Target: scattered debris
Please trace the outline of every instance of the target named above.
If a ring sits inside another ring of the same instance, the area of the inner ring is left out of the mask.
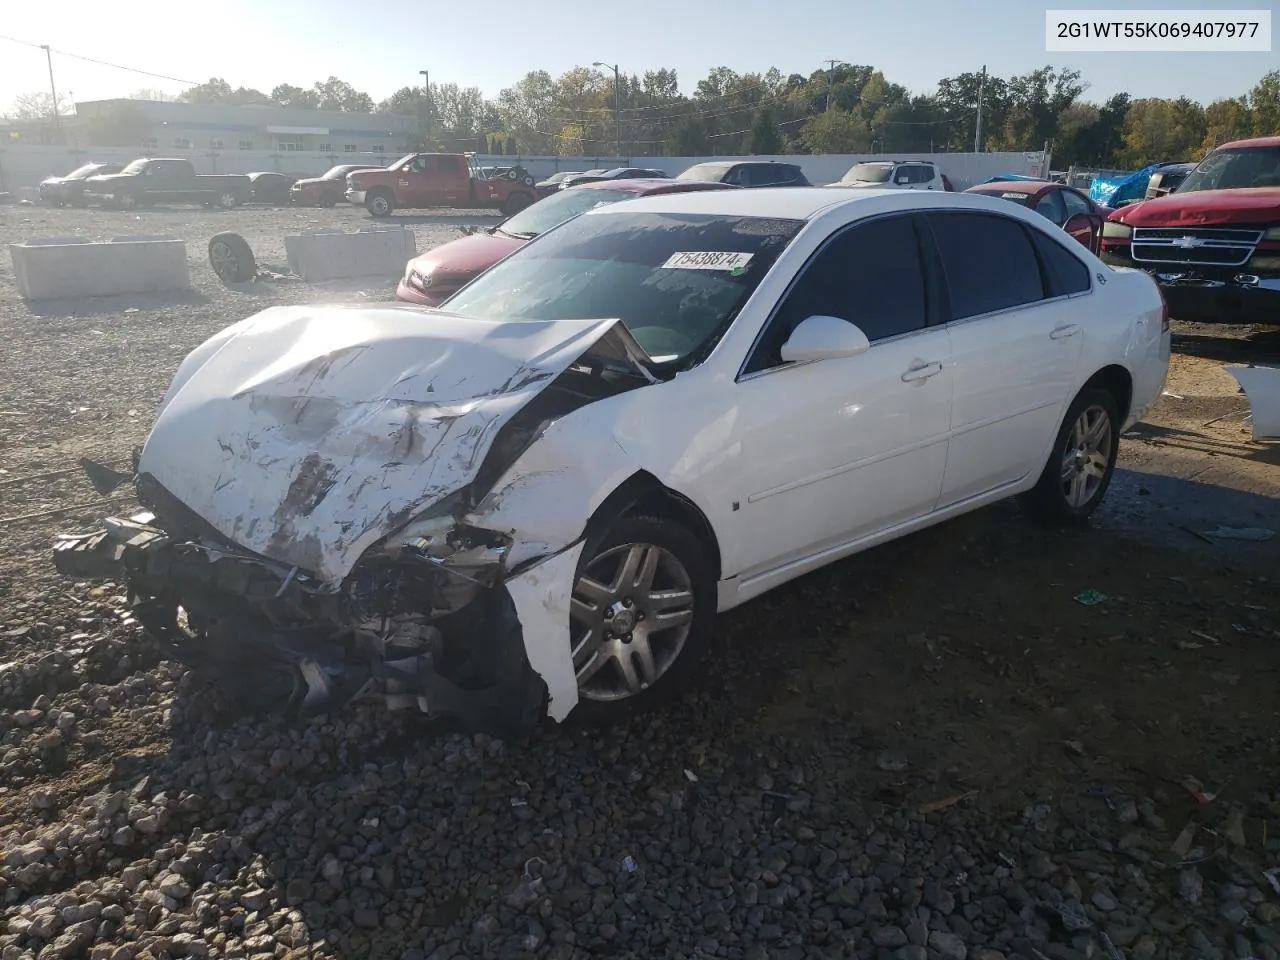
[[[1075,601],[1086,606],[1092,606],[1100,604],[1109,599],[1105,594],[1095,589],[1091,588],[1083,591],[1074,597]]]
[[[975,789],[921,805],[918,811],[922,814],[928,814],[940,812],[975,799],[978,795],[979,791]]]
[[[909,764],[907,758],[901,753],[897,751],[889,750],[880,754],[877,760],[877,767],[882,771],[893,773],[898,773],[906,770]]]
[[[1220,525],[1217,529],[1208,532],[1207,536],[1219,539],[1227,539],[1257,542],[1269,541],[1274,535],[1274,531],[1268,528],[1256,527],[1229,527]]]
[[[1231,843],[1238,847],[1246,847],[1246,840],[1243,823],[1243,810],[1238,807],[1232,807],[1227,814],[1223,832]]]
[[[637,861],[629,854],[622,859],[621,864],[623,870],[628,873],[635,873],[639,868]]]
[[[1082,756],[1085,752],[1083,743],[1078,740],[1063,740],[1063,746],[1071,753]]]
[[[1196,630],[1189,631],[1192,636],[1205,641],[1213,645],[1220,645],[1220,641],[1216,638],[1204,632]]]
[[[693,771],[687,768],[683,771],[686,779],[690,782],[695,783],[699,782],[699,779]]]
[[[1262,872],[1275,893],[1280,897],[1280,867],[1274,867]]]
[[[1184,860],[1189,852],[1197,831],[1196,822],[1188,821],[1174,842],[1171,849],[1178,861]]]
[[[1187,526],[1180,526],[1178,529],[1194,536],[1206,543],[1213,544],[1216,543],[1212,538]]]

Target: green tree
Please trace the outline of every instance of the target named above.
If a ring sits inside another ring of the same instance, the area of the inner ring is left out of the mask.
[[[801,141],[810,153],[848,154],[868,152],[872,140],[869,125],[859,117],[834,107],[806,123],[800,137]]]
[[[319,98],[315,90],[309,90],[289,84],[279,84],[272,89],[270,99],[275,102],[285,107],[306,109],[317,109],[319,105]]]
[[[1204,111],[1206,135],[1196,156],[1201,156],[1219,144],[1251,136],[1253,120],[1247,96],[1238,98],[1219,100],[1212,103]]]
[[[712,152],[705,124],[699,115],[695,114],[680,119],[672,129],[667,142],[667,152],[669,156],[688,157],[706,156]]]
[[[1248,93],[1248,103],[1252,113],[1252,131],[1255,135],[1268,136],[1280,134],[1280,70],[1268,72]]]
[[[261,103],[269,102],[267,95],[256,89],[243,87],[232,88],[226,79],[215,77],[204,83],[190,87],[177,97],[178,101],[190,103],[221,103],[238,104]]]
[[[341,112],[370,113],[374,111],[374,102],[368,94],[358,91],[350,84],[331,75],[326,81],[314,83],[313,88],[318,109]]]
[[[775,109],[770,105],[765,105],[757,110],[751,133],[750,146],[750,153],[757,155],[776,155],[782,153],[784,146],[783,139],[779,132]]]

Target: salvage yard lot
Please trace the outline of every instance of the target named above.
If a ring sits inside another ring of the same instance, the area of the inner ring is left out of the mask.
[[[52,535],[100,517],[99,497],[73,467],[81,454],[119,465],[145,436],[158,400],[183,355],[217,329],[271,304],[332,299],[375,302],[392,297],[396,277],[317,286],[285,281],[226,288],[211,274],[204,247],[215,232],[241,232],[266,267],[284,264],[283,234],[303,227],[367,225],[363,210],[159,209],[135,213],[0,207],[0,242],[40,235],[170,233],[187,241],[195,288],[189,296],[22,303],[6,258],[0,268],[0,690],[0,898],[3,959],[32,955],[61,935],[55,956],[107,956],[124,943],[162,956],[479,957],[963,957],[1102,956],[1101,930],[1130,957],[1274,957],[1280,949],[1280,900],[1262,871],[1280,865],[1276,684],[1280,655],[1280,544],[1206,538],[1216,527],[1280,529],[1280,443],[1253,443],[1226,362],[1277,362],[1280,342],[1238,330],[1180,329],[1167,394],[1121,445],[1121,467],[1106,505],[1088,530],[1044,532],[1006,503],[838,564],[724,616],[709,671],[686,701],[612,731],[552,730],[518,743],[447,735],[375,704],[292,726],[231,715],[167,664],[123,617],[123,597],[57,579],[47,556]],[[491,215],[408,215],[422,251]],[[1095,929],[1071,929],[1053,909],[1056,897],[1082,911]]]

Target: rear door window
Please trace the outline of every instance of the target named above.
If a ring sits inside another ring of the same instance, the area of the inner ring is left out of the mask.
[[[1034,209],[1053,223],[1059,226],[1063,225],[1067,218],[1066,209],[1062,197],[1062,191],[1051,189],[1041,196]]]
[[[950,299],[950,320],[960,320],[1037,302],[1046,296],[1036,253],[1027,230],[1015,220],[990,213],[949,211],[929,213],[927,217],[939,254]]]
[[[1060,193],[1064,202],[1068,218],[1081,214],[1090,215],[1092,211],[1089,202],[1081,195],[1072,189],[1066,189],[1055,192]]]

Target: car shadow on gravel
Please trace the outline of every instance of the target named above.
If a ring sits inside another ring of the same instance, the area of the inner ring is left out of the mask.
[[[90,298],[59,298],[26,302],[26,309],[32,316],[40,318],[75,318],[108,315],[120,315],[175,307],[207,305],[211,298],[196,290],[187,290],[168,293],[136,294]]]

